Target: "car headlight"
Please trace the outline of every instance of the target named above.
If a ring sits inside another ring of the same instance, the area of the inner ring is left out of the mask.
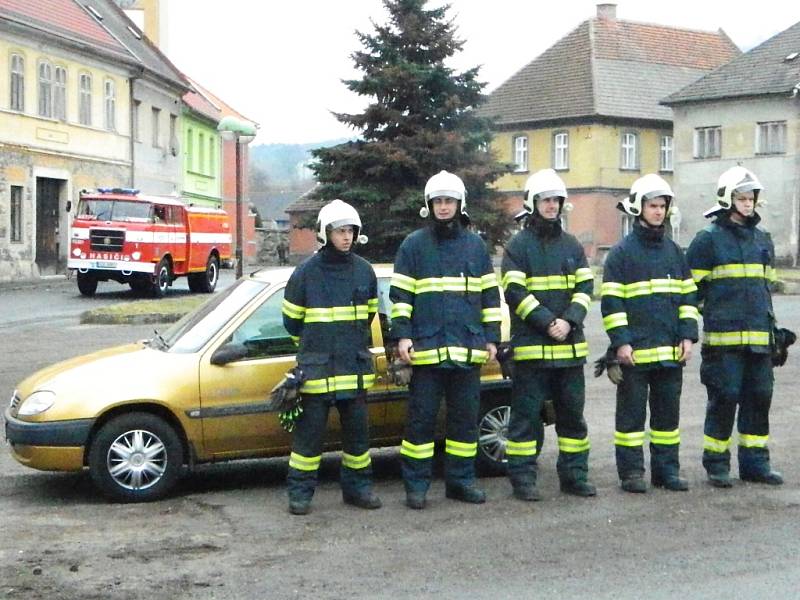
[[[36,391],[23,401],[19,409],[18,416],[30,416],[42,413],[50,408],[54,404],[56,396],[54,392],[50,391]]]

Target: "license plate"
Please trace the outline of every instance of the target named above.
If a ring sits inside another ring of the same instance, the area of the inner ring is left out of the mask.
[[[116,268],[116,262],[110,261],[96,261],[95,264],[96,268],[104,268],[111,269]]]

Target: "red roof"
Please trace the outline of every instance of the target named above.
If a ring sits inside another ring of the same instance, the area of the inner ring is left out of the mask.
[[[125,48],[75,0],[0,0],[0,14],[12,20],[17,20],[27,25],[42,28],[57,35],[85,40],[130,56]]]
[[[254,121],[244,116],[206,88],[202,86],[192,79],[187,77],[195,88],[209,101],[215,105],[221,112],[223,117],[228,116],[232,116],[251,123],[258,129],[258,124]]]

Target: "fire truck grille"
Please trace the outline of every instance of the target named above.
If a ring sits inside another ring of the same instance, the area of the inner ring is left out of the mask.
[[[125,232],[117,230],[97,229],[90,230],[90,244],[91,250],[100,251],[121,251],[125,240]]]

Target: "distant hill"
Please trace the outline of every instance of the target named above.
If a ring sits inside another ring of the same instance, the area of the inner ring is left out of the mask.
[[[322,147],[328,147],[349,141],[347,138],[342,138],[315,143],[299,144],[262,144],[250,147],[250,162],[265,171],[271,186],[291,186],[312,179],[313,175],[305,166],[311,159],[311,150]]]

